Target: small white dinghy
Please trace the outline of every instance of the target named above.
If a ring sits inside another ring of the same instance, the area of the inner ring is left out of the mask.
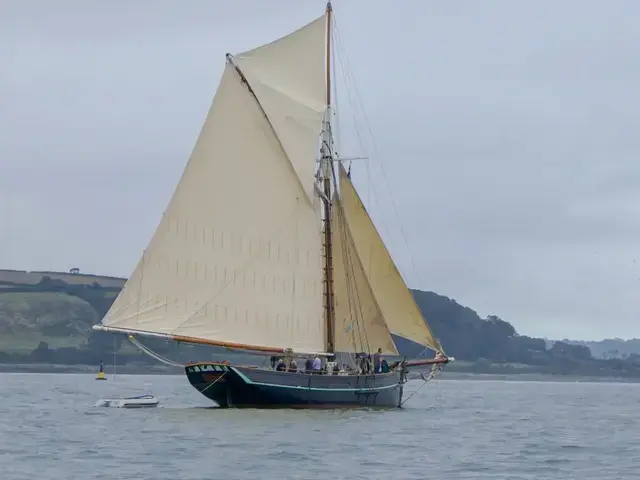
[[[147,394],[139,396],[115,399],[102,399],[97,402],[95,406],[98,407],[133,408],[150,408],[157,407],[159,400],[152,395]]]

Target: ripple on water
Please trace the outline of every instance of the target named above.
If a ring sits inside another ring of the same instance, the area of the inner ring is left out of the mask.
[[[439,381],[420,391],[400,410],[379,411],[371,410],[297,411],[226,410],[214,408],[180,377],[118,376],[115,381],[95,382],[92,375],[0,375],[0,463],[2,480],[46,479],[170,479],[197,480],[214,478],[235,479],[400,479],[447,478],[459,480],[480,478],[538,480],[552,479],[619,480],[635,478],[640,459],[637,412],[640,386],[624,384],[465,381]],[[125,410],[93,407],[99,398],[151,392],[161,399],[161,408],[145,410]],[[409,383],[407,391],[420,385]]]

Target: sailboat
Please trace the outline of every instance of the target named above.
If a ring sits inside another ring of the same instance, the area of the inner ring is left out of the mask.
[[[277,407],[308,408],[358,406],[401,407],[408,369],[425,365],[440,368],[450,360],[428,326],[366,210],[336,150],[332,130],[332,8],[329,2],[323,15],[295,31],[266,45],[235,55],[227,54],[224,72],[196,144],[168,206],[139,263],[96,330],[132,336],[157,337],[178,342],[214,346],[271,356],[271,366],[243,366],[224,361],[205,361],[186,364],[185,373],[192,386],[221,407]],[[400,356],[392,335],[401,336],[436,352],[434,357],[383,363],[379,356]]]

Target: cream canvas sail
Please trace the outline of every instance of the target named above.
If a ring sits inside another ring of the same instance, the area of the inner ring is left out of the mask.
[[[350,231],[355,245],[355,249],[361,262],[369,284],[387,326],[392,333],[436,350],[441,350],[439,343],[435,338],[397,268],[358,195],[343,166],[339,165],[339,178],[341,198],[346,222]]]
[[[324,352],[325,339],[322,294],[323,265],[320,215],[313,191],[318,146],[324,112],[326,20],[324,16],[288,36],[270,44],[239,55],[227,64],[211,107],[188,164],[160,223],[139,263],[102,323],[106,327],[187,337],[242,345],[287,348],[303,351]]]
[[[227,58],[227,64],[194,150],[166,210],[141,259],[99,328],[254,350],[324,353],[328,343],[325,266],[321,205],[316,176],[321,134],[326,145],[331,144],[330,131],[324,123],[328,109],[327,62],[329,18],[326,14],[289,35],[264,46]],[[332,245],[334,348],[339,352],[383,350],[385,354],[398,355],[392,333],[435,349],[441,350],[375,228],[341,163],[339,167],[340,196],[336,194],[331,207]]]
[[[318,156],[319,135],[326,108],[326,83],[325,62],[327,17],[324,15],[292,34],[253,50],[234,56],[234,62],[241,70],[258,99],[277,135],[311,203],[315,197],[313,181],[316,168],[315,160]]]
[[[334,239],[333,237],[334,257],[333,265],[334,269],[335,331],[335,345],[336,351],[345,352],[361,351],[368,352],[382,348],[384,354],[397,355],[397,350],[388,327],[377,303],[355,248],[354,243],[344,217],[343,207],[337,195],[334,199],[332,212]]]

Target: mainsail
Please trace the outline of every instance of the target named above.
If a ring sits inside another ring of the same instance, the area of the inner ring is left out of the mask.
[[[230,55],[211,106],[188,163],[158,227],[134,271],[100,325],[93,327],[99,330],[158,336],[175,340],[267,352],[325,353],[330,344],[339,352],[383,350],[386,354],[398,354],[392,333],[440,351],[439,345],[428,327],[341,164],[339,168],[339,191],[328,204],[331,187],[320,188],[315,177],[322,134],[326,181],[332,169],[331,142],[327,140],[329,112],[328,61],[330,6],[325,15],[279,40],[238,55]],[[324,249],[321,202],[330,213],[324,217],[328,249]]]
[[[324,15],[303,28],[273,43],[231,58],[227,64],[213,102],[184,173],[158,227],[133,274],[103,320],[102,326],[131,331],[148,332],[241,346],[314,352],[324,352],[322,243],[318,200],[312,195],[319,139],[324,115],[326,19]]]

